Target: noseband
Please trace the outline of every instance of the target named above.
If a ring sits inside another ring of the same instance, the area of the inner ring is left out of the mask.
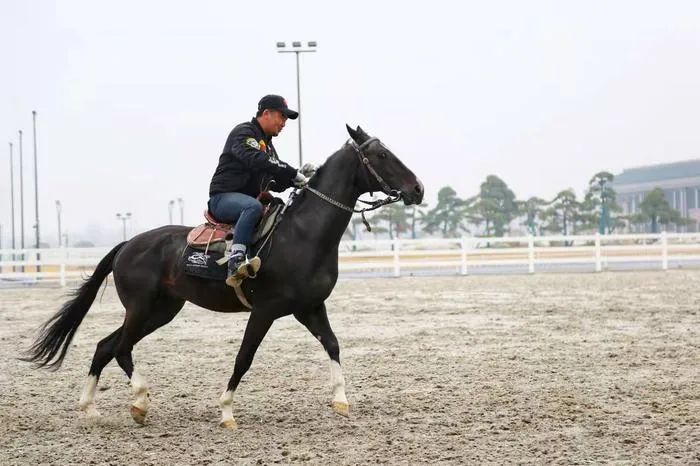
[[[325,201],[341,209],[354,213],[361,213],[362,219],[367,231],[371,231],[371,227],[365,217],[365,212],[374,210],[386,205],[397,202],[401,199],[401,191],[391,188],[378,173],[371,164],[363,150],[370,144],[375,141],[381,143],[377,137],[371,137],[367,140],[358,146],[354,141],[349,142],[356,152],[361,164],[374,177],[388,197],[375,201],[367,201],[360,199],[357,200],[371,207],[360,209],[355,209],[345,205],[335,200],[308,185],[303,188],[316,195]]]

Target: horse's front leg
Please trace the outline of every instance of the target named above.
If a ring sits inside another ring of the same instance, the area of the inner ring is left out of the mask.
[[[294,314],[297,320],[301,323],[320,341],[330,358],[330,372],[333,395],[332,406],[335,412],[344,416],[349,416],[349,406],[345,391],[345,381],[340,363],[340,353],[338,341],[332,329],[328,320],[325,304],[321,304],[319,307],[307,312],[298,312]]]
[[[222,413],[222,419],[219,426],[231,429],[235,429],[237,425],[232,413],[232,407],[233,395],[241,379],[250,367],[257,349],[267,332],[271,326],[273,319],[260,310],[255,309],[250,315],[239,351],[236,358],[233,374],[228,383],[227,390],[220,396],[220,406]]]

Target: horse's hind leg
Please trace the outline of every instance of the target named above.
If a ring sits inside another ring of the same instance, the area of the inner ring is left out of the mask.
[[[85,387],[80,398],[79,405],[81,410],[85,411],[88,416],[99,416],[99,413],[95,407],[94,400],[98,381],[102,371],[107,364],[111,361],[114,356],[114,349],[119,337],[122,328],[121,327],[98,343],[91,365]]]
[[[115,356],[119,365],[130,379],[134,398],[130,411],[133,419],[140,424],[144,423],[149,403],[148,387],[145,378],[135,369],[132,357],[133,346],[143,338],[157,329],[171,321],[184,305],[184,300],[161,294],[156,301],[151,302],[149,306],[136,306],[127,314],[120,337],[115,349]]]
[[[338,342],[328,320],[325,304],[321,304],[318,308],[308,312],[304,312],[294,313],[295,318],[301,323],[320,341],[330,358],[330,371],[333,394],[332,406],[335,412],[344,416],[349,416],[349,406],[345,391],[345,381],[340,363],[340,351]]]

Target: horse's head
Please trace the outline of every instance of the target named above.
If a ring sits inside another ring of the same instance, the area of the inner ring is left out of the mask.
[[[359,177],[361,184],[360,189],[364,192],[381,191],[388,195],[400,195],[406,205],[419,204],[423,201],[424,189],[423,185],[413,172],[405,166],[397,156],[376,138],[368,136],[359,126],[355,130],[346,125],[348,132],[354,143],[354,148],[360,159],[362,172]]]

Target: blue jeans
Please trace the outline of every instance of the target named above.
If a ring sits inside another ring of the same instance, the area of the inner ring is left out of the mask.
[[[245,194],[233,192],[234,193],[223,193],[217,194],[211,197],[208,204],[209,210],[218,221],[225,223],[235,224],[233,231],[235,243],[249,246],[256,225],[262,214],[262,205],[257,199]]]

